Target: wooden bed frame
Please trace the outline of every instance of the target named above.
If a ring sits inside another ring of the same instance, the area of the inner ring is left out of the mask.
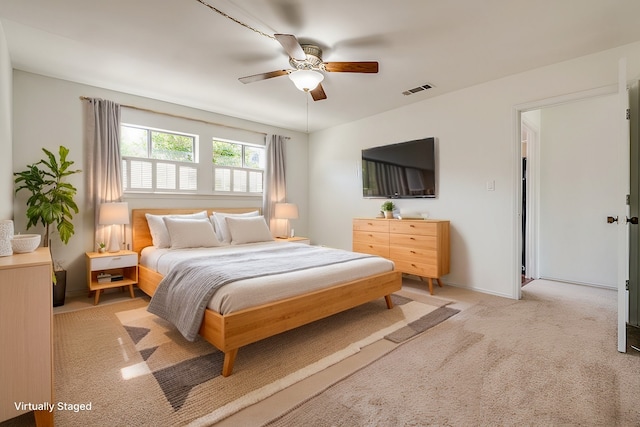
[[[391,294],[401,289],[402,276],[400,271],[391,271],[304,294],[223,315],[209,309],[206,310],[199,334],[205,339],[224,353],[222,373],[225,377],[231,375],[236,355],[240,347],[329,316],[379,298],[384,297],[388,308],[392,308]],[[133,250],[140,254],[143,248],[153,245],[145,213],[158,215],[195,213],[206,209],[200,209],[133,209],[132,214],[132,236]],[[153,295],[162,275],[139,264],[139,288],[149,296]],[[207,209],[208,212],[243,213],[258,210],[258,208],[223,208],[219,209]]]

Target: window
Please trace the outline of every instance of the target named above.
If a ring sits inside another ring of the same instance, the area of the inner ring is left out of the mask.
[[[124,124],[121,127],[121,147],[123,174],[123,190],[127,192],[148,193],[179,193],[209,195],[213,194],[262,197],[264,172],[266,161],[265,146],[255,142],[251,143],[223,139],[207,136],[169,130],[153,128],[144,125]],[[212,145],[198,143],[200,139],[212,141]],[[211,158],[211,163],[199,160]]]
[[[263,188],[263,180],[265,165],[265,151],[264,147],[239,142],[214,139],[212,160],[213,166],[213,191],[235,194],[251,194],[255,195],[262,194]]]
[[[120,145],[123,165],[123,191],[164,192],[195,192],[197,188],[197,136],[128,125],[122,125]]]

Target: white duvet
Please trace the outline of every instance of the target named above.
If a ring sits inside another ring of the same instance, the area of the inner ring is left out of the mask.
[[[237,281],[224,286],[215,293],[207,306],[218,313],[224,314],[250,307],[302,294],[319,289],[381,273],[393,270],[394,265],[391,261],[378,257],[368,257],[350,262],[337,264],[277,275]],[[275,241],[241,245],[232,245],[210,248],[170,249],[160,249],[153,247],[147,247],[142,251],[140,264],[161,274],[165,275],[181,261],[187,259],[207,255],[239,253],[249,250],[259,250],[277,245],[299,245],[295,243]]]

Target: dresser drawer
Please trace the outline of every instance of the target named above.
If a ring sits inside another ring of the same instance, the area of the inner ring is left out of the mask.
[[[363,253],[380,256],[385,258],[389,258],[389,245],[384,245],[354,241],[353,244],[353,251],[356,252]]]
[[[119,255],[100,257],[90,259],[90,270],[93,271],[112,269],[135,266],[138,264],[137,254],[126,254],[122,255]]]
[[[363,243],[385,245],[389,246],[389,234],[387,233],[374,232],[354,231],[353,234],[353,242],[359,242]]]
[[[353,230],[356,231],[376,232],[389,233],[389,222],[391,221],[386,220],[364,219],[353,219]]]
[[[413,262],[409,260],[400,260],[392,259],[395,265],[395,269],[408,274],[412,274],[423,277],[430,277],[435,278],[439,277],[437,266],[433,265],[428,265],[423,263]]]
[[[393,221],[390,225],[390,233],[406,234],[423,235],[436,236],[438,229],[438,222],[420,221]]]
[[[435,250],[438,248],[438,244],[436,236],[415,235],[405,234],[391,234],[389,237],[389,242],[390,246],[406,247],[410,248],[414,248],[424,250],[430,249],[431,250]]]
[[[401,260],[405,260],[427,265],[438,265],[438,250],[428,249],[412,248],[406,247],[390,246],[390,258],[394,260],[398,259]]]

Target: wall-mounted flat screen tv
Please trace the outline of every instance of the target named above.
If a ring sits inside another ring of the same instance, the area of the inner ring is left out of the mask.
[[[422,139],[364,149],[362,151],[362,172],[363,194],[364,198],[433,198],[437,197],[436,181],[435,138],[431,137]]]

